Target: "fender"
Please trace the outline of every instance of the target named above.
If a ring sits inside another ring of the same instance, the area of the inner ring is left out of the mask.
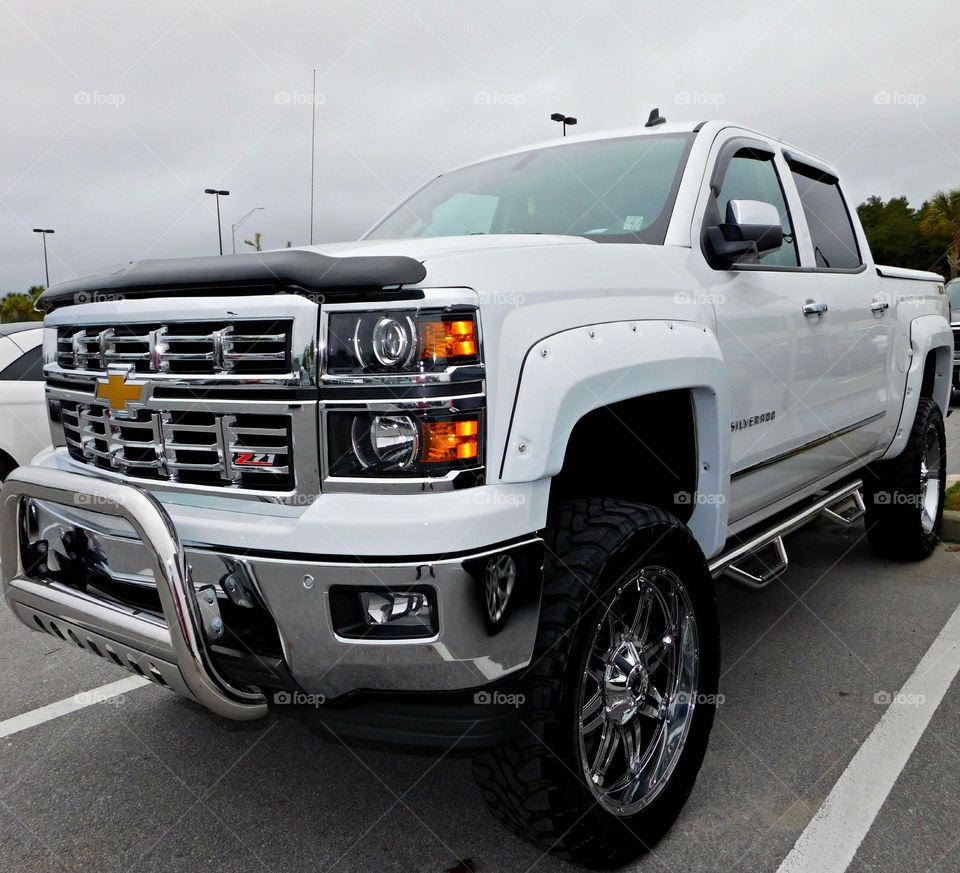
[[[517,483],[549,478],[560,472],[572,429],[584,415],[603,406],[640,396],[676,389],[690,389],[693,395],[698,455],[698,497],[688,525],[708,557],[720,552],[726,536],[729,486],[729,390],[723,358],[714,334],[703,324],[659,321],[604,322],[572,329],[546,337],[530,348],[525,356],[501,467],[501,481]],[[651,422],[656,426],[669,427],[670,422]]]
[[[930,352],[936,354],[935,379],[932,396],[945,417],[948,413],[952,378],[953,336],[949,322],[943,316],[931,314],[915,318],[910,323],[910,361],[902,397],[902,407],[894,438],[881,459],[897,457],[903,450],[909,437],[920,398],[926,360]]]

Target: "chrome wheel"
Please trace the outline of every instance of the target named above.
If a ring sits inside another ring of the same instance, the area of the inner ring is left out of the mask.
[[[699,667],[698,634],[691,598],[681,578],[662,565],[636,569],[622,579],[595,630],[579,692],[579,756],[588,787],[602,806],[617,815],[632,815],[651,802],[667,784],[683,750],[695,708]]]
[[[924,451],[920,464],[920,480],[921,522],[924,532],[928,534],[933,531],[938,517],[940,505],[940,479],[943,450],[938,429],[932,425],[926,431],[924,442]]]

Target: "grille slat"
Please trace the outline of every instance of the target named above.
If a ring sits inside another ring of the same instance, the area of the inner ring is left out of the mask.
[[[129,364],[139,373],[158,373],[192,375],[276,375],[290,373],[292,321],[245,320],[233,322],[227,321],[193,322],[182,325],[157,324],[72,326],[59,328],[57,347],[57,363],[64,370],[104,370],[112,364]]]
[[[141,478],[225,487],[285,491],[293,489],[291,424],[290,415],[266,413],[223,414],[204,411],[160,411],[142,408],[128,415],[115,414],[106,407],[62,399],[61,407],[66,445],[72,458],[81,463]]]

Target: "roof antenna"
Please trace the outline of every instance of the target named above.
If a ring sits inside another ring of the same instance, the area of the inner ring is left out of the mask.
[[[650,128],[666,123],[666,118],[662,117],[660,114],[659,108],[655,108],[651,111],[645,126],[645,127]]]

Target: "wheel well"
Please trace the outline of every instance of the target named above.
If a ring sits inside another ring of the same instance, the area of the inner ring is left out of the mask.
[[[685,522],[692,515],[697,479],[697,444],[693,400],[689,390],[677,390],[629,399],[593,410],[578,421],[570,435],[561,470],[551,481],[550,504],[575,498],[596,497],[618,498],[647,503],[668,510]]]
[[[924,368],[920,390],[920,398],[933,398],[941,407],[945,416],[949,407],[949,400],[952,388],[953,376],[952,350],[944,346],[938,346],[929,351],[924,361]]]
[[[927,354],[924,365],[920,396],[929,398],[934,396],[934,388],[936,380],[937,354],[937,350],[933,349]]]
[[[0,481],[4,480],[18,465],[15,459],[6,452],[0,449]]]

